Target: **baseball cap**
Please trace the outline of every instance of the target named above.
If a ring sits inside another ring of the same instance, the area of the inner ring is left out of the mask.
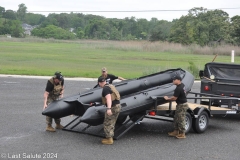
[[[173,75],[172,80],[176,80],[177,79],[181,81],[182,79],[180,75]]]
[[[105,82],[107,80],[105,78],[101,76],[101,77],[98,78],[98,82]]]
[[[103,72],[106,72],[107,70],[106,66],[105,68],[104,66],[102,69]]]
[[[62,76],[61,72],[55,72],[55,78],[61,81],[63,81],[63,74]]]

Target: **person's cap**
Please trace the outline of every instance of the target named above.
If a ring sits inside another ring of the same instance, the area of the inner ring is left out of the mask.
[[[106,72],[107,70],[106,66],[105,68],[104,66],[102,69],[103,72]]]
[[[60,73],[62,72],[55,72],[55,78],[61,81],[63,81],[63,79],[64,79],[62,74]]]
[[[176,80],[177,79],[181,81],[182,79],[180,75],[173,75],[172,80]]]
[[[105,78],[101,76],[101,77],[98,78],[98,82],[105,82],[107,80]]]

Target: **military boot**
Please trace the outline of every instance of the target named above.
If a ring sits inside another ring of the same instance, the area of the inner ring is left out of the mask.
[[[102,139],[102,144],[113,144],[113,138],[111,137],[112,138],[108,138]]]
[[[185,139],[186,137],[184,132],[179,132],[179,133],[176,137],[176,138],[181,139]]]
[[[46,129],[46,131],[53,132],[55,132],[55,129],[50,125],[48,125]]]
[[[168,132],[168,135],[171,136],[175,137],[176,136],[180,133],[179,132],[178,130],[174,130],[173,132]]]
[[[60,123],[55,125],[57,126],[54,128],[58,129],[62,129],[63,127]]]

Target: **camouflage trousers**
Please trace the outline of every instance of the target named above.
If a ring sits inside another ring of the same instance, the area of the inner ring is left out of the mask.
[[[48,125],[52,125],[52,120],[53,118],[46,116],[46,124]],[[54,119],[54,120],[56,124],[60,124],[61,120],[62,119]],[[48,105],[54,100],[49,99],[47,101],[47,105]]]
[[[186,112],[188,108],[189,108],[187,103],[183,103],[185,104],[178,104],[176,107],[176,109],[174,117],[174,129],[177,130],[178,130],[183,133],[184,131],[185,133],[185,129],[186,121],[185,123]]]
[[[103,123],[105,135],[106,135],[106,138],[110,138],[114,136],[114,134],[115,124],[121,109],[121,108],[120,104],[118,104],[116,105],[111,107],[112,114],[110,117],[107,113],[107,111],[105,114],[104,123]]]
[[[46,116],[46,121],[47,125],[52,125],[52,120],[53,118]],[[56,124],[60,124],[61,120],[62,119],[54,119],[54,120]]]

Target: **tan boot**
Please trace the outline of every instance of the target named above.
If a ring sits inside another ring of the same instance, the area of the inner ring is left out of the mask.
[[[108,138],[102,139],[102,144],[109,144],[107,145],[113,144],[113,138],[111,137],[112,138]]]
[[[176,137],[176,138],[181,139],[185,139],[186,137],[184,132],[180,132]]]
[[[56,127],[54,128],[58,129],[62,129],[64,127],[60,124],[56,124]]]
[[[171,136],[175,137],[176,136],[180,133],[179,132],[178,130],[174,130],[173,132],[168,132],[168,135]]]
[[[46,131],[53,132],[55,132],[55,129],[50,125],[48,125],[46,129]]]

